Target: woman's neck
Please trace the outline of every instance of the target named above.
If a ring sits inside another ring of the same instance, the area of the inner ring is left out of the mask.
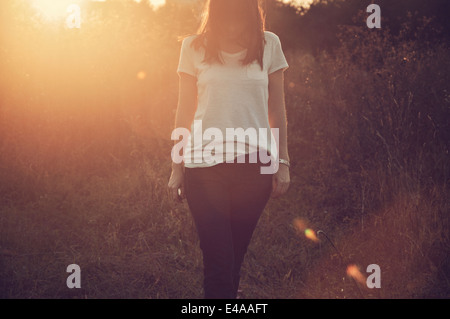
[[[220,50],[224,51],[228,53],[236,53],[244,50],[247,48],[239,44],[238,40],[234,40],[222,39],[219,43]]]

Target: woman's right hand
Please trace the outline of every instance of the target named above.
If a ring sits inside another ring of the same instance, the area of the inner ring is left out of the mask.
[[[185,198],[184,177],[184,173],[183,166],[181,165],[175,165],[175,163],[172,167],[172,170],[170,178],[168,184],[168,188],[169,196],[174,202],[178,203],[182,203]]]

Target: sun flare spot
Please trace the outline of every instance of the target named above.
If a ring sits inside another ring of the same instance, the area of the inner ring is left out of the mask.
[[[140,80],[145,80],[145,79],[147,76],[146,72],[142,71],[141,71],[137,73],[137,78]]]
[[[347,274],[350,278],[351,277],[357,282],[363,285],[365,285],[366,281],[366,279],[365,277],[357,266],[353,264],[352,264],[347,267]]]
[[[295,218],[293,222],[294,227],[301,233],[304,233],[305,237],[315,242],[318,242],[319,240],[317,236],[315,231],[307,226],[307,222],[304,220],[300,218]]]
[[[50,21],[62,19],[66,18],[68,14],[67,9],[73,4],[79,4],[80,1],[72,0],[30,0],[32,5],[45,19]]]
[[[305,220],[304,220],[300,218],[295,218],[293,222],[294,227],[299,231],[302,232],[304,232],[307,228]]]
[[[152,6],[157,9],[158,8],[165,5],[166,4],[166,0],[151,0],[149,1]],[[137,1],[139,2],[143,1],[141,0]],[[134,0],[136,1],[138,0]]]
[[[308,229],[304,230],[306,231],[304,232],[306,237],[311,240],[315,242],[318,242],[319,240],[314,230],[308,228]]]

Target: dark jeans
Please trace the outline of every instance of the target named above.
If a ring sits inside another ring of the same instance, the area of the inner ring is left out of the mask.
[[[254,230],[261,215],[270,197],[272,189],[272,174],[260,174],[261,163],[250,163],[247,154],[245,163],[221,163],[210,167],[198,168],[185,168],[185,189],[187,202],[195,223],[199,237],[200,247],[203,253],[204,277],[204,296],[208,299],[232,299],[236,298],[240,277],[240,269]]]

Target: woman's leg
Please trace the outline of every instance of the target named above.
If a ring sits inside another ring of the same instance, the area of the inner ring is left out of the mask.
[[[234,289],[233,284],[232,275],[234,260],[233,241],[230,220],[230,198],[229,189],[227,185],[226,176],[223,171],[224,164],[219,164],[211,167],[201,168],[185,168],[185,186],[186,198],[197,229],[201,249],[203,254],[204,274],[204,296],[208,299],[226,299],[233,298],[233,293]]]
[[[203,254],[205,299],[220,298],[236,298],[239,281],[239,274],[242,263],[254,230],[266,204],[269,199],[272,188],[272,175],[260,174],[260,165],[256,163],[249,163],[247,158],[246,163],[224,163],[205,168],[185,168],[185,188],[187,201],[196,226]]]
[[[237,168],[239,178],[232,188],[231,197],[231,225],[233,240],[234,260],[233,271],[234,299],[236,296],[239,285],[241,266],[249,244],[260,217],[270,197],[272,189],[272,175],[260,174],[260,165],[256,164],[236,164],[244,166]]]

